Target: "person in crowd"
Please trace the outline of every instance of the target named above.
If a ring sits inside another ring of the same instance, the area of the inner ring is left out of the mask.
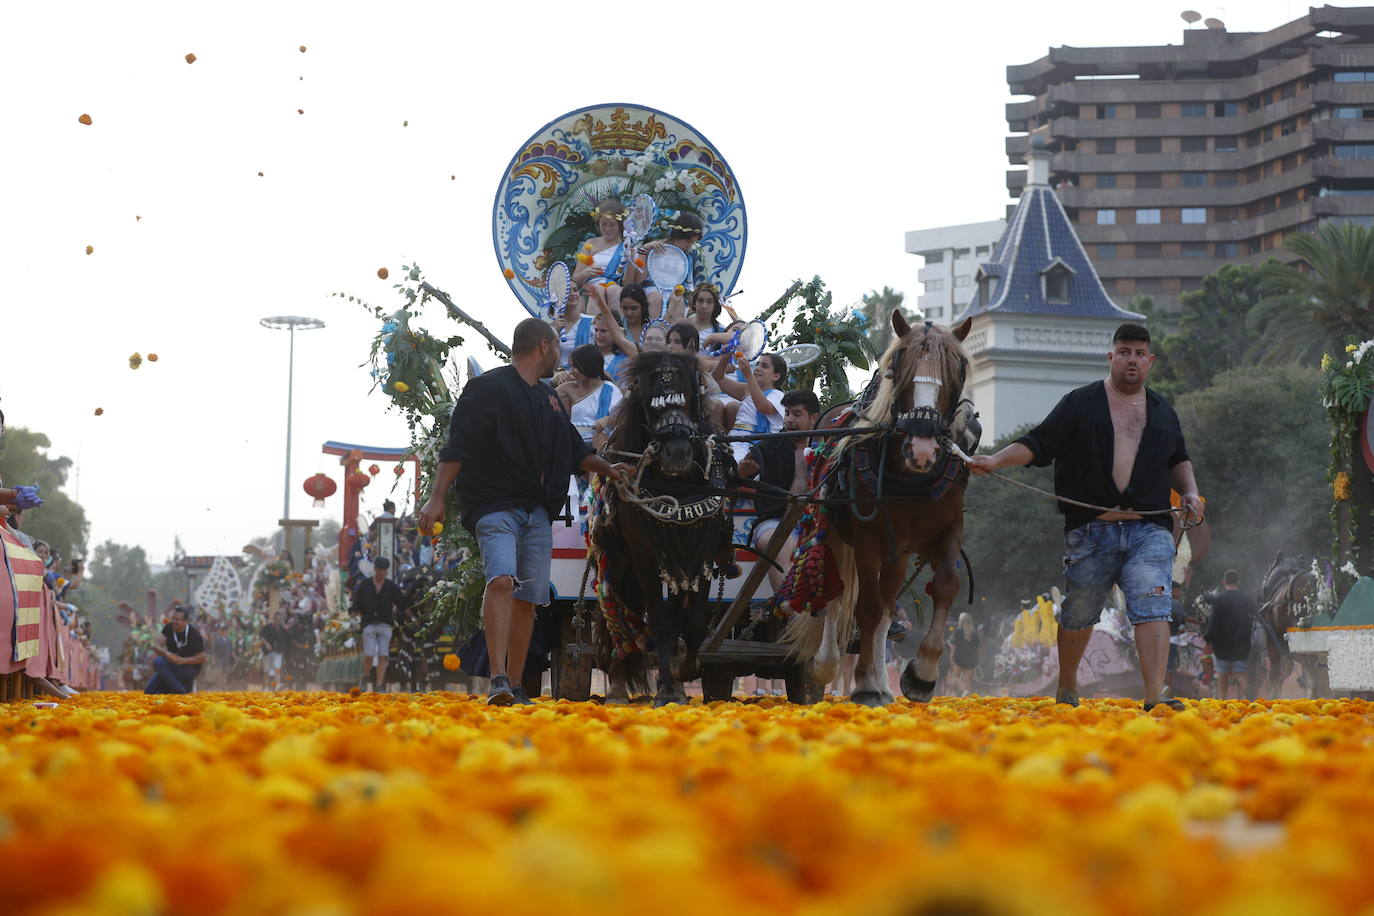
[[[775,353],[763,353],[750,373],[743,357],[737,354],[729,354],[718,362],[712,374],[723,392],[740,401],[739,409],[732,427],[733,435],[763,434],[777,432],[783,424],[782,393],[775,387],[787,376],[786,362]],[[731,443],[736,463],[744,459],[750,447],[746,442]],[[746,381],[742,383],[726,376],[726,371],[734,364],[745,373]]]
[[[715,366],[716,358],[702,355],[700,351],[700,339],[694,326],[686,322],[679,322],[669,329],[665,348],[673,352],[686,352],[697,356],[700,376],[708,403],[710,422],[717,431],[725,430],[725,408],[724,399],[718,382],[712,377],[711,373]]]
[[[644,327],[639,344],[640,351],[659,351],[666,350],[667,338],[670,327],[668,323],[658,319],[651,319]]]
[[[978,476],[1010,466],[1053,464],[1056,495],[1100,508],[1087,508],[1062,501],[1058,506],[1065,517],[1067,595],[1062,607],[1058,638],[1059,674],[1057,702],[1078,705],[1077,670],[1113,585],[1119,584],[1126,597],[1128,618],[1134,627],[1147,711],[1160,703],[1182,710],[1181,700],[1162,697],[1168,652],[1173,554],[1170,489],[1179,492],[1187,518],[1201,518],[1203,507],[1177,415],[1165,399],[1145,386],[1155,358],[1150,349],[1150,331],[1141,325],[1126,322],[1114,332],[1106,379],[1068,392],[1039,426],[994,454],[973,457],[971,471]]]
[[[593,220],[599,235],[585,243],[578,259],[578,265],[572,274],[573,285],[584,292],[594,305],[615,308],[620,301],[621,282],[626,264],[623,230],[625,207],[618,198],[610,197],[600,201],[592,212]]]
[[[1224,572],[1221,591],[1212,602],[1212,612],[1203,637],[1212,645],[1217,679],[1217,699],[1226,700],[1233,683],[1237,700],[1245,696],[1247,673],[1247,661],[1251,651],[1252,628],[1256,613],[1255,604],[1251,596],[1240,590],[1240,580],[1238,571],[1231,569]]]
[[[282,622],[282,613],[277,611],[261,629],[259,634],[262,650],[262,672],[266,689],[274,691],[281,689],[284,656],[287,645],[287,634]]]
[[[604,371],[602,353],[592,344],[575,349],[571,362],[571,380],[559,386],[556,390],[562,404],[585,443],[597,448],[604,439],[602,423],[622,400],[621,392],[610,380]]]
[[[690,301],[691,305],[685,317],[681,319],[694,327],[698,334],[700,346],[704,346],[709,335],[724,333],[724,329],[718,320],[724,307],[719,293],[713,284],[705,283],[693,290]]]
[[[618,340],[616,342],[618,347],[629,355],[636,355],[638,348],[638,342],[642,336],[645,324],[650,320],[648,298],[642,285],[627,285],[620,292],[620,313],[623,324],[623,334],[627,341],[632,343],[633,349],[628,348]]]
[[[967,612],[960,612],[958,624],[949,641],[952,658],[952,671],[948,682],[951,695],[962,697],[970,694],[973,689],[973,676],[978,664],[981,639],[975,627],[972,616]]]
[[[190,621],[190,608],[178,604],[173,607],[170,622],[163,627],[160,638],[152,648],[156,657],[153,662],[154,673],[145,687],[145,694],[190,693],[206,659],[205,644],[201,633]]]
[[[578,433],[554,390],[541,381],[557,366],[557,338],[548,323],[528,318],[515,327],[510,364],[470,379],[451,412],[449,440],[440,453],[432,490],[420,513],[420,531],[427,532],[444,517],[446,492],[456,481],[462,524],[479,542],[486,583],[483,600],[483,620],[492,676],[488,702],[496,706],[531,702],[520,687],[511,685],[509,672],[523,673],[534,622],[534,607],[548,603],[552,535],[551,522],[566,498],[568,476],[578,470],[627,481],[629,470],[622,465],[612,466],[595,454]]]
[[[361,688],[367,689],[368,674],[374,674],[373,685],[378,692],[383,691],[393,628],[396,621],[396,612],[406,606],[405,598],[399,586],[389,578],[390,561],[385,557],[376,557],[372,576],[358,585],[352,594],[351,610],[361,618],[364,667]]]
[[[667,238],[648,242],[637,250],[638,257],[632,263],[627,282],[640,282],[649,279],[645,270],[638,267],[640,261],[647,263],[648,256],[655,248],[667,245],[677,246],[689,256],[689,267],[686,288],[694,289],[705,282],[704,264],[693,250],[704,236],[705,222],[694,213],[682,212],[674,217]],[[647,289],[651,316],[664,318],[670,324],[684,317],[685,305],[682,295],[675,291],[670,291],[669,301],[665,304],[661,292],[655,288]]]

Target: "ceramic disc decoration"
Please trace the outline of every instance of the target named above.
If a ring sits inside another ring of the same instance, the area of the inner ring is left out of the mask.
[[[649,194],[658,210],[642,242],[668,238],[684,212],[701,218],[705,232],[690,254],[689,285],[705,282],[715,285],[722,297],[730,295],[742,267],[746,244],[746,210],[736,178],[717,150],[695,128],[664,112],[634,104],[602,104],[568,112],[541,128],[519,148],[500,180],[493,207],[493,238],[500,269],[522,306],[533,316],[546,317],[544,281],[550,264],[562,260],[575,270],[585,244],[598,238],[597,204],[612,198],[628,208],[639,194]],[[636,268],[637,257],[631,248],[605,266],[607,279]]]

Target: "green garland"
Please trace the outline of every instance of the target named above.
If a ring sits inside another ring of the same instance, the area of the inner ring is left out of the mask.
[[[867,334],[869,319],[860,309],[832,309],[833,298],[818,275],[807,282],[795,281],[787,291],[757,318],[768,325],[775,350],[804,343],[820,346],[821,355],[814,363],[789,372],[788,385],[790,389],[813,390],[818,380],[821,385],[820,400],[827,405],[849,400],[853,397],[848,380],[849,366],[867,371],[877,356],[869,342]],[[780,336],[789,316],[791,320],[790,332]]]
[[[1344,361],[1324,353],[1321,362],[1323,375],[1321,395],[1332,424],[1331,457],[1327,478],[1332,487],[1331,519],[1333,528],[1333,558],[1337,568],[1349,562],[1356,570],[1367,564],[1373,558],[1359,556],[1359,542],[1355,536],[1358,526],[1355,513],[1359,510],[1351,498],[1351,477],[1356,469],[1355,445],[1361,415],[1369,408],[1374,389],[1374,340],[1358,343],[1348,337]],[[1374,506],[1367,507],[1374,523]]]

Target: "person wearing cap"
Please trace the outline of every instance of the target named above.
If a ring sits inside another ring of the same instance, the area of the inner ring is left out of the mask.
[[[352,610],[361,616],[364,663],[363,679],[360,687],[366,688],[367,674],[375,670],[374,681],[375,688],[380,691],[383,685],[388,662],[392,628],[395,622],[395,612],[407,606],[403,592],[388,576],[390,561],[385,557],[378,557],[373,562],[373,572],[371,577],[359,583],[352,595]]]
[[[604,356],[596,344],[587,344],[574,349],[570,363],[571,379],[556,389],[559,398],[585,443],[593,444],[599,429],[598,422],[609,416],[622,399],[621,393],[604,371]]]

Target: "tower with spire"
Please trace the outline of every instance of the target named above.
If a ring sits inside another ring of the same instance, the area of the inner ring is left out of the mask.
[[[1143,320],[1141,315],[1121,308],[1109,297],[1049,182],[1050,145],[1043,136],[1033,135],[1029,143],[1027,185],[991,260],[978,266],[975,295],[962,316],[973,320],[965,344],[970,356],[969,393],[979,411],[986,433],[994,439],[1042,419],[1067,391],[1105,376],[1113,332],[1123,322]]]

